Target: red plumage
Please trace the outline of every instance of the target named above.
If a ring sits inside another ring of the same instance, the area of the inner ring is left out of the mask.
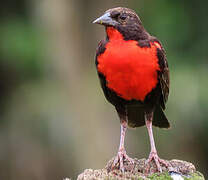
[[[155,88],[158,82],[157,71],[160,71],[157,54],[157,45],[151,43],[150,47],[140,47],[137,41],[133,40],[125,41],[121,33],[117,30],[111,27],[107,28],[107,33],[110,41],[106,44],[105,49],[106,47],[105,53],[101,54],[98,58],[98,71],[103,74],[106,78],[108,88],[109,88],[116,92],[119,96],[127,100],[134,100],[132,99],[143,101],[148,93]]]

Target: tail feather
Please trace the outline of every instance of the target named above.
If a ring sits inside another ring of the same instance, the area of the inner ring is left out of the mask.
[[[161,110],[161,106],[160,108],[159,106],[155,108],[153,120],[153,125],[157,127],[164,128],[170,128],[170,124],[162,109]]]
[[[144,108],[143,108],[136,106],[130,106],[128,107],[127,107],[128,125],[128,126],[133,128],[136,127],[144,126],[145,124]],[[170,125],[167,118],[166,117],[161,107],[157,106],[155,109],[153,119],[153,125],[157,127],[164,128],[170,128]]]
[[[128,126],[133,128],[138,127],[146,125],[145,124],[144,109],[141,108],[137,106],[130,106],[128,107],[127,108],[128,124]]]

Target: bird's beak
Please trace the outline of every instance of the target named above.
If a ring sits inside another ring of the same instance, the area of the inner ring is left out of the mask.
[[[118,22],[116,20],[112,19],[109,12],[106,13],[92,22],[95,24],[98,24],[110,26],[114,26],[118,24]]]

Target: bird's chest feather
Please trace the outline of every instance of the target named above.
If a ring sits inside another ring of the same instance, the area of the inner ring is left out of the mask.
[[[160,70],[158,62],[157,53],[157,48],[152,42],[150,47],[144,47],[142,48],[139,46],[137,41],[129,40],[131,41],[126,41],[122,39],[112,39],[107,43],[105,48],[105,52],[98,56],[98,71],[102,73],[106,77],[107,87],[111,89],[117,93],[117,95],[127,100],[134,100],[132,99],[143,101],[148,93],[154,88],[156,87],[158,81],[157,72]]]

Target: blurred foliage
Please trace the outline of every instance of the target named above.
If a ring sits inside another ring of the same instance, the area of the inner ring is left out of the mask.
[[[7,22],[1,24],[0,27],[0,40],[1,38],[0,47],[1,51],[4,62],[2,62],[9,65],[7,66],[11,66],[15,67],[19,74],[22,78],[26,78],[27,77],[30,79],[41,75],[41,67],[43,62],[41,62],[41,48],[42,50],[41,36],[34,27],[20,19],[13,19],[11,20],[7,20]]]
[[[107,9],[118,6],[126,6],[135,10],[140,16],[146,29],[153,35],[158,37],[166,49],[171,75],[171,91],[166,113],[173,127],[167,131],[155,129],[156,144],[162,158],[170,159],[175,158],[192,162],[208,178],[208,146],[207,142],[208,134],[208,117],[207,113],[208,105],[207,83],[208,61],[207,45],[208,37],[207,31],[208,27],[207,12],[208,1],[202,0],[200,2],[192,0],[179,1],[149,0],[112,1],[114,0],[99,2],[92,0],[87,1],[63,0],[58,1],[52,0],[37,1],[39,0],[21,1],[7,0],[0,7],[0,92],[0,139],[1,143],[0,154],[0,179],[60,179],[66,177],[76,177],[84,168],[102,168],[107,161],[116,153],[119,139],[119,120],[113,108],[104,98],[97,77],[94,65],[94,59],[95,49],[99,40],[105,36],[104,28],[92,25],[91,21],[100,15]],[[140,158],[149,155],[149,143],[145,127],[134,130],[129,130],[126,143],[128,154]]]

